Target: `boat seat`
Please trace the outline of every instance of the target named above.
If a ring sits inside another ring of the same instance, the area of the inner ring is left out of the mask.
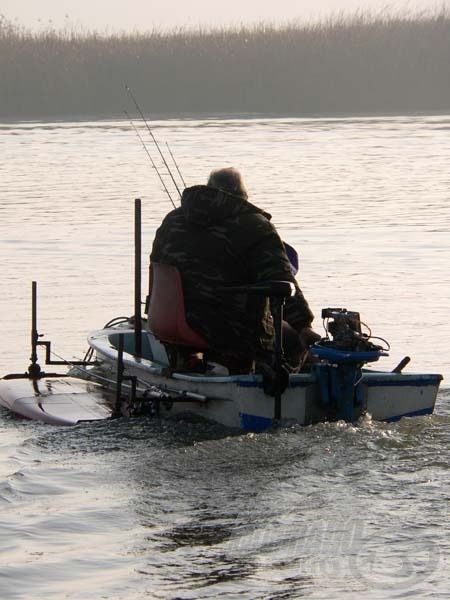
[[[148,328],[161,342],[184,347],[197,351],[202,351],[208,349],[208,343],[202,335],[192,329],[187,322],[185,314],[184,297],[181,276],[177,268],[167,264],[152,262],[150,266],[150,274],[149,279],[150,287],[147,301],[148,323]]]

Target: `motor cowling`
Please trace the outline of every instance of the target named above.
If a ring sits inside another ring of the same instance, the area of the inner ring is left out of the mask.
[[[352,422],[358,419],[365,410],[360,383],[364,364],[377,361],[381,356],[388,356],[382,346],[377,345],[370,341],[370,335],[362,332],[360,316],[358,312],[348,311],[344,308],[326,308],[322,312],[327,336],[312,346],[310,350],[311,354],[320,360],[314,366],[314,371],[318,379],[322,405],[332,419]]]

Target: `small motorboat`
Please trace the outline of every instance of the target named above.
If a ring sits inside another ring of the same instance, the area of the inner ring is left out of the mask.
[[[194,416],[246,431],[263,431],[277,423],[306,425],[333,420],[354,422],[367,413],[375,420],[395,421],[401,418],[432,414],[442,376],[438,374],[403,373],[402,369],[410,361],[407,357],[392,371],[376,370],[367,366],[387,355],[386,349],[373,343],[369,335],[362,333],[359,314],[345,309],[330,308],[322,310],[327,336],[310,349],[314,360],[308,372],[290,373],[274,359],[273,363],[244,374],[229,374],[224,366],[208,362],[206,354],[195,353],[195,368],[183,367],[175,368],[166,344],[147,328],[147,321],[141,320],[138,328],[135,317],[115,319],[104,328],[90,333],[88,337],[89,349],[84,360],[73,363],[51,359],[50,342],[40,340],[36,328],[33,335],[32,363],[26,373],[6,375],[0,382],[0,405],[21,416],[57,425],[67,425],[119,416],[154,415],[164,417]],[[40,344],[46,346],[46,364],[70,365],[66,373],[44,373],[37,362],[37,348]]]
[[[293,423],[304,425],[333,420],[355,422],[368,412],[374,420],[393,421],[406,417],[425,415],[433,412],[442,376],[438,374],[403,373],[410,357],[405,357],[392,371],[376,370],[369,366],[388,354],[389,343],[365,331],[359,313],[342,308],[324,308],[322,314],[326,335],[310,348],[310,368],[305,372],[290,372],[283,360],[281,325],[285,298],[291,295],[293,286],[290,282],[270,281],[237,288],[228,288],[229,292],[260,294],[270,298],[274,310],[275,340],[272,364],[254,364],[246,373],[232,374],[222,365],[209,362],[206,342],[189,327],[185,319],[180,276],[173,267],[152,265],[151,288],[147,300],[146,318],[141,316],[140,261],[140,223],[136,237],[135,270],[135,312],[133,317],[116,319],[88,336],[89,349],[84,359],[76,362],[51,359],[50,341],[41,340],[37,330],[36,301],[36,281],[32,287],[32,344],[31,363],[26,373],[10,374],[0,380],[0,405],[21,416],[57,425],[72,424],[124,415],[150,414],[164,417],[192,415],[246,431],[263,431],[278,423]],[[66,373],[46,373],[39,367],[37,352],[40,345],[46,348],[45,364],[70,366]]]
[[[387,352],[378,348],[359,350],[340,348],[340,336],[321,340],[310,351],[317,358],[308,373],[292,373],[278,377],[274,368],[245,374],[229,375],[221,365],[205,363],[204,371],[173,370],[165,346],[149,331],[142,331],[142,347],[139,356],[135,351],[135,330],[131,319],[107,328],[93,332],[88,337],[89,346],[95,353],[97,365],[87,372],[93,379],[111,385],[117,390],[118,371],[127,375],[121,384],[124,412],[142,409],[143,404],[147,406],[147,411],[164,417],[191,414],[229,426],[251,431],[265,430],[276,422],[308,425],[322,421],[339,420],[354,422],[368,412],[374,420],[393,421],[406,417],[432,414],[442,376],[438,374],[402,373],[402,368],[410,361],[406,358],[392,371],[380,371],[367,368],[365,364],[375,362]],[[355,313],[340,309],[326,310],[332,324],[337,321],[354,323]],[[363,338],[367,348],[371,341]]]

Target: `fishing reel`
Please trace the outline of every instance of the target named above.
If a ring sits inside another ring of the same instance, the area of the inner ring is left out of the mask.
[[[384,350],[381,346],[376,345],[369,341],[371,334],[370,329],[366,326],[368,333],[362,333],[362,324],[359,312],[349,311],[344,308],[326,308],[322,310],[322,316],[326,333],[326,338],[320,341],[321,346],[342,350],[354,352],[362,352]],[[328,336],[332,335],[332,339]]]

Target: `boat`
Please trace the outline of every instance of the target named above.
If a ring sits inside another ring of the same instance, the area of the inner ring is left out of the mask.
[[[228,375],[212,364],[209,372],[172,371],[164,345],[149,330],[142,333],[142,351],[140,357],[135,354],[135,331],[131,319],[114,326],[93,332],[88,337],[89,346],[95,353],[98,364],[91,373],[94,380],[99,375],[107,381],[116,381],[118,364],[129,377],[133,377],[140,396],[146,395],[154,413],[165,417],[193,415],[246,431],[260,431],[268,429],[275,423],[308,425],[330,420],[356,421],[368,412],[375,421],[396,421],[402,418],[429,414],[433,412],[441,378],[440,374],[423,374],[405,373],[400,370],[407,362],[390,372],[360,368],[363,361],[375,362],[384,352],[377,350],[350,352],[316,344],[312,351],[319,359],[313,366],[310,372],[290,374],[282,392],[278,395],[276,390],[267,390],[267,375],[263,373]],[[126,396],[130,403],[131,389],[128,384]],[[339,314],[346,316],[349,312],[344,309]]]
[[[151,415],[166,418],[199,418],[246,431],[264,431],[276,424],[309,425],[320,422],[341,420],[353,423],[368,413],[377,421],[396,421],[402,418],[432,414],[442,376],[438,374],[406,373],[402,371],[409,361],[408,356],[392,371],[375,370],[366,366],[387,355],[386,350],[373,344],[368,335],[361,332],[359,313],[331,307],[322,311],[328,333],[331,329],[335,333],[315,344],[310,351],[315,360],[308,372],[276,374],[276,360],[272,366],[242,374],[229,374],[223,365],[199,361],[194,369],[174,368],[166,346],[148,327],[148,321],[142,319],[138,328],[135,317],[116,319],[103,328],[90,333],[87,338],[89,349],[84,360],[75,363],[51,360],[50,342],[40,340],[37,329],[33,329],[32,362],[27,372],[7,375],[0,381],[0,405],[21,416],[55,425],[68,425],[120,416]],[[46,346],[46,364],[70,365],[65,373],[44,373],[37,362],[38,345]]]
[[[0,380],[0,405],[21,416],[57,425],[68,425],[123,416],[149,415],[164,418],[201,418],[245,431],[264,431],[277,424],[309,425],[326,421],[356,422],[366,414],[379,421],[396,421],[402,418],[432,414],[442,377],[439,373],[407,373],[403,371],[410,359],[406,357],[391,371],[375,370],[372,365],[388,355],[389,343],[365,331],[359,313],[342,308],[326,308],[321,311],[326,335],[311,347],[309,368],[303,372],[290,372],[283,360],[281,327],[284,301],[294,291],[290,282],[270,281],[227,290],[231,292],[257,293],[270,298],[274,311],[275,341],[272,364],[255,364],[245,373],[229,373],[225,366],[208,361],[208,349],[200,335],[189,328],[184,315],[181,279],[175,268],[164,265],[152,265],[145,315],[141,316],[140,244],[139,240],[135,245],[135,311],[133,317],[116,319],[88,335],[88,351],[82,361],[52,360],[50,342],[41,339],[37,329],[36,301],[37,285],[32,283],[32,341],[31,364],[26,372],[9,374]],[[64,373],[45,373],[38,364],[38,348],[45,346],[45,364],[69,366]],[[136,225],[136,241],[140,239],[140,225]],[[140,215],[140,206],[136,206],[136,213]]]

